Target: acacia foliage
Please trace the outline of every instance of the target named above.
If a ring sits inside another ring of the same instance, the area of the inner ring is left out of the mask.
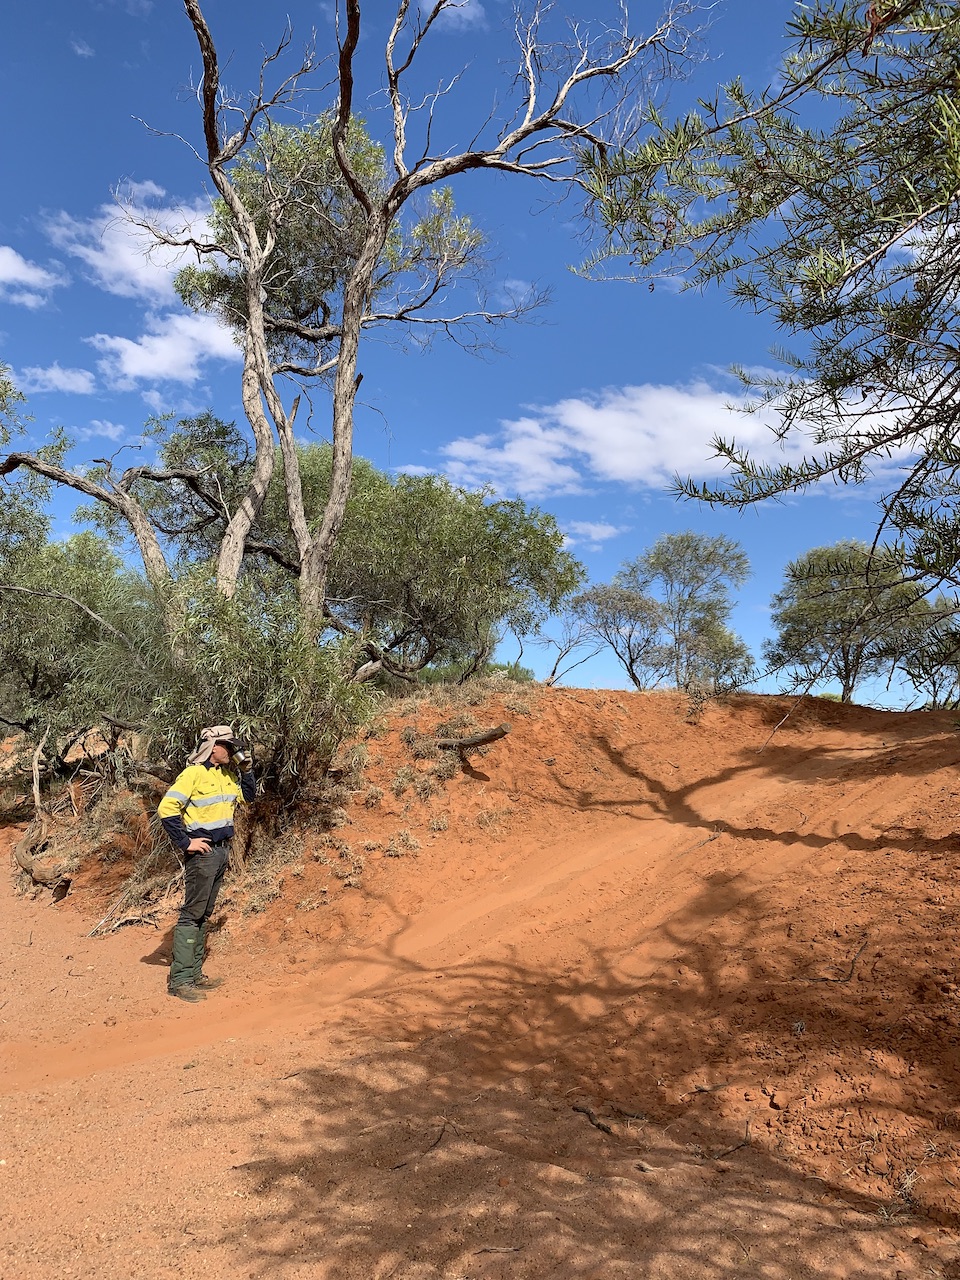
[[[426,667],[455,663],[463,671],[475,670],[490,658],[498,636],[506,631],[528,635],[583,582],[583,567],[563,546],[563,536],[553,516],[519,500],[494,499],[490,491],[467,491],[436,475],[389,477],[366,460],[356,459],[343,525],[330,566],[325,603],[326,633],[349,641],[355,674],[412,676]],[[170,539],[181,567],[212,559],[229,511],[244,489],[251,462],[242,432],[208,414],[181,423],[160,438],[162,467],[188,476],[171,484],[140,479],[133,490],[155,525]],[[283,466],[276,471],[247,544],[243,577],[265,596],[295,596],[299,563],[286,512]],[[297,460],[307,517],[311,528],[321,520],[330,489],[331,451],[328,445],[298,445]],[[113,537],[124,534],[115,512],[99,507],[85,509]]]
[[[331,373],[341,333],[339,318],[344,282],[358,262],[366,231],[365,211],[350,189],[335,155],[332,136],[335,118],[328,112],[304,126],[286,126],[273,122],[258,129],[231,169],[231,183],[252,220],[261,244],[272,243],[260,279],[264,327],[276,372]],[[484,237],[467,216],[456,213],[449,188],[437,188],[425,199],[416,216],[392,226],[370,283],[369,304],[362,326],[412,321],[451,289],[484,272]],[[175,283],[181,299],[194,310],[213,313],[241,336],[250,321],[244,262],[222,253],[178,273]],[[382,200],[388,184],[383,148],[370,138],[362,119],[351,117],[343,138],[348,163],[369,200]],[[231,214],[223,198],[212,202],[209,224],[213,240],[225,247],[231,243]],[[426,326],[418,331],[423,342],[436,330]]]
[[[921,588],[905,579],[899,555],[887,549],[873,552],[865,543],[851,540],[816,548],[788,564],[782,589],[773,597],[771,619],[777,635],[764,644],[764,657],[773,668],[792,674],[794,686],[809,687],[825,681],[839,683],[841,701],[849,702],[862,681],[880,675],[909,660],[907,656],[916,643],[918,628],[930,621]]]
[[[929,709],[960,707],[960,628],[957,618],[960,602],[955,596],[939,595],[931,600],[923,599],[913,608],[908,631],[904,638],[896,664],[923,700],[923,705]]]
[[[153,685],[142,646],[149,592],[140,576],[130,572],[104,540],[86,531],[59,542],[47,542],[45,522],[37,510],[32,520],[0,543],[0,722],[35,742],[45,739],[47,757],[59,762],[72,741],[108,716],[121,719],[143,712],[143,694]]]
[[[866,7],[852,0],[798,6],[787,26],[788,50],[771,88],[753,95],[736,79],[699,110],[673,122],[651,112],[652,135],[637,148],[584,153],[584,173],[606,241],[590,265],[594,269],[625,254],[638,274],[683,273],[698,287],[721,280],[737,302],[769,315],[800,351],[780,351],[783,374],[743,374],[754,407],[765,404],[776,416],[775,433],[795,441],[807,455],[801,462],[766,465],[728,439],[714,442],[730,473],[721,486],[678,485],[686,495],[734,507],[804,488],[826,477],[854,485],[876,475],[882,482],[878,532],[902,554],[907,572],[955,583],[960,579],[958,406],[960,402],[956,228],[960,187],[960,112],[956,95],[960,47],[960,11],[955,3],[920,0],[879,0]]]
[[[749,563],[739,544],[723,535],[710,536],[690,531],[665,535],[634,560],[625,562],[611,584],[595,585],[575,598],[571,605],[590,632],[610,646],[638,690],[670,682],[680,690],[706,689],[711,692],[722,692],[746,682],[753,666],[748,649],[727,625],[733,605],[730,588],[741,585],[749,575]]]

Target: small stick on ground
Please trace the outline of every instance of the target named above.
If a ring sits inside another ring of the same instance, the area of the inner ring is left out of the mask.
[[[444,1120],[439,1133],[435,1140],[430,1144],[422,1154],[424,1156],[437,1147],[440,1143],[445,1133],[447,1125],[446,1119]]]
[[[94,927],[86,936],[91,937],[95,935],[119,909],[132,893],[133,889],[129,886],[116,901],[107,913]]]
[[[475,1256],[480,1254],[489,1253],[511,1253],[521,1251],[521,1247],[504,1247],[488,1246],[475,1251]]]
[[[729,1082],[723,1082],[711,1085],[695,1084],[693,1089],[681,1095],[681,1098],[697,1095],[710,1094],[728,1087]]]
[[[841,984],[849,983],[853,976],[856,964],[861,955],[865,949],[869,941],[869,933],[864,939],[861,945],[850,962],[849,968],[847,972],[844,976],[836,978],[828,977],[814,977],[807,980],[812,982],[819,982]]]
[[[746,1121],[744,1138],[741,1142],[732,1147],[714,1155],[712,1159],[717,1160],[722,1159],[749,1145],[750,1145],[750,1119]]]
[[[597,1129],[609,1135],[613,1134],[612,1128],[598,1118],[594,1112],[587,1106],[583,1104],[574,1104],[572,1110],[581,1114],[585,1115],[589,1122]]]

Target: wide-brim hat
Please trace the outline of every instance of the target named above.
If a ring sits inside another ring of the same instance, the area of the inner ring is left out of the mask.
[[[188,758],[188,763],[193,764],[206,763],[209,759],[215,745],[220,742],[234,750],[237,746],[232,725],[220,725],[204,728],[201,732],[197,748]]]

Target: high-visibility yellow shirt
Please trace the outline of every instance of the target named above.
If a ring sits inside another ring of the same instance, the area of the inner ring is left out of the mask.
[[[206,764],[188,765],[178,776],[160,802],[157,812],[168,835],[181,850],[185,850],[191,839],[202,838],[217,842],[231,839],[234,827],[234,813],[237,803],[254,799],[256,785],[252,772],[238,776],[232,769]]]

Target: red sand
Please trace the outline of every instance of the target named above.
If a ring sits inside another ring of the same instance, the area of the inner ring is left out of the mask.
[[[957,727],[952,713],[883,713],[808,699],[771,739],[788,701],[746,696],[688,723],[681,697],[553,690],[471,708],[482,724],[511,721],[512,732],[426,800],[390,790],[400,766],[429,770],[399,738],[404,724],[428,733],[446,716],[425,703],[372,740],[365,780],[385,793],[373,810],[358,793],[337,836],[351,852],[310,844],[284,874],[283,894],[258,916],[229,911],[208,968],[230,982],[199,1006],[180,1005],[164,995],[169,932],[130,926],[98,939],[85,936],[103,913],[103,885],[88,871],[63,903],[17,897],[4,876],[0,914],[7,963],[0,981],[0,1275],[6,1280],[104,1276],[372,1280],[809,1278],[960,1277],[960,1044]],[[343,878],[360,853],[364,868]]]

